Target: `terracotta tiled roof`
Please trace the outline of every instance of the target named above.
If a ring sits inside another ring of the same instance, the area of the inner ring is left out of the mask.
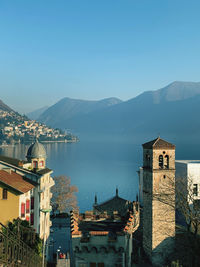
[[[101,236],[99,235],[103,236],[101,235],[107,235],[110,233],[107,231],[90,231],[90,233],[89,231],[90,235],[94,235]]]
[[[159,137],[149,142],[145,143],[141,146],[143,146],[143,148],[148,149],[159,148],[174,149],[175,149],[175,145],[168,142],[164,140]]]
[[[26,178],[12,171],[10,173],[6,171],[2,170],[0,170],[0,182],[4,183],[5,184],[22,193],[26,193],[27,192],[33,188],[35,187],[32,182],[27,181]]]

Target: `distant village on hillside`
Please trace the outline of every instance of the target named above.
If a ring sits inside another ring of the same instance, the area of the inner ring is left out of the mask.
[[[36,136],[41,142],[74,142],[78,141],[78,138],[70,133],[67,133],[57,128],[55,129],[34,120],[30,120],[25,116],[23,116],[15,112],[11,111],[0,110],[0,145],[3,146],[10,144],[23,143],[30,143],[34,141]]]

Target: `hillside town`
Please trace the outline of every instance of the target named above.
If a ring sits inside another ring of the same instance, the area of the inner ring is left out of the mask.
[[[0,110],[0,145],[3,145],[19,143],[29,143],[33,142],[36,136],[40,141],[45,142],[75,142],[79,139],[70,133],[67,133],[59,129],[55,129],[48,126],[40,122],[34,120],[30,120],[25,116],[23,116],[13,111]]]
[[[159,267],[172,266],[188,266],[199,267],[199,254],[195,252],[199,249],[200,241],[199,235],[200,231],[200,185],[199,181],[200,161],[182,160],[175,160],[175,145],[168,142],[159,137],[143,144],[143,163],[138,172],[139,176],[139,188],[138,195],[134,201],[121,198],[117,187],[115,196],[103,202],[99,203],[96,195],[89,211],[82,213],[77,209],[71,210],[70,214],[64,217],[60,214],[52,215],[52,194],[51,190],[55,183],[51,176],[53,171],[46,166],[47,155],[44,146],[36,140],[28,149],[26,155],[27,161],[12,158],[0,155],[0,211],[0,240],[0,266],[33,266],[112,267],[155,266]],[[30,249],[38,239],[41,244],[39,250]],[[22,247],[20,237],[26,244]],[[65,201],[63,191],[62,199]],[[13,264],[18,261],[18,265]],[[29,233],[28,237],[25,231]]]

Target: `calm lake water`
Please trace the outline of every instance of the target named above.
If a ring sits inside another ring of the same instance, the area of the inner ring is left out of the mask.
[[[138,189],[138,177],[137,170],[142,164],[142,142],[130,139],[116,138],[113,135],[112,138],[103,138],[82,137],[79,143],[64,143],[44,144],[47,152],[47,166],[53,170],[53,176],[61,175],[65,175],[71,178],[71,183],[77,186],[79,190],[77,194],[78,202],[81,211],[90,210],[93,206],[95,192],[97,194],[98,202],[104,201],[114,196],[117,185],[119,190],[119,196],[129,200],[135,200]],[[176,144],[176,159],[200,159],[199,149],[200,147],[200,143],[194,142],[190,138],[190,142],[178,143],[178,140],[170,140]],[[23,145],[15,145],[17,146],[0,148],[0,153],[4,155],[21,159],[25,159],[25,157],[28,147]]]
[[[71,178],[71,184],[77,185],[79,192],[77,193],[78,203],[81,211],[83,211],[91,209],[94,201],[94,195],[97,194],[98,202],[104,201],[114,196],[117,186],[119,190],[119,196],[129,200],[135,200],[138,189],[138,176],[137,171],[142,161],[142,149],[141,145],[137,145],[122,139],[120,140],[99,140],[83,138],[79,143],[62,143],[44,144],[47,152],[47,166],[53,170],[53,176],[61,175],[65,175]],[[24,145],[15,145],[17,146],[0,148],[0,153],[4,155],[21,159],[25,159],[25,157],[28,147]]]

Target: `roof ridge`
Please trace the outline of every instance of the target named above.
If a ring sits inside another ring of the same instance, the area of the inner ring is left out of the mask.
[[[153,146],[156,145],[157,142],[161,139],[159,135],[155,140],[154,144],[153,145]]]

